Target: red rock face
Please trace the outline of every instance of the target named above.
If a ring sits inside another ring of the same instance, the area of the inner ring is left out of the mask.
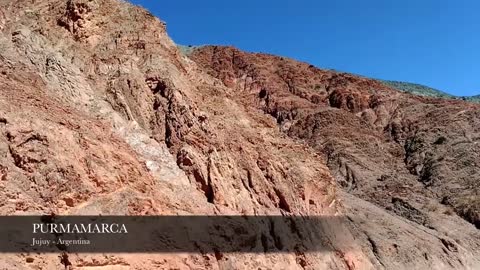
[[[384,85],[378,81],[348,74],[318,69],[308,64],[270,55],[246,53],[230,47],[218,47],[206,46],[196,50],[189,56],[210,74],[224,80],[220,73],[234,74],[235,78],[224,85],[234,89],[236,98],[246,106],[259,109],[274,117],[282,130],[290,137],[313,148],[317,153],[325,158],[330,171],[344,191],[340,193],[349,216],[354,222],[359,236],[376,234],[378,238],[373,243],[380,242],[381,249],[374,243],[376,258],[384,265],[392,262],[392,254],[383,248],[389,243],[397,248],[395,254],[417,253],[421,257],[420,249],[401,250],[399,243],[391,243],[377,231],[385,229],[372,221],[359,216],[359,211],[366,211],[370,206],[360,206],[359,198],[372,203],[371,207],[379,207],[384,214],[377,213],[377,221],[388,220],[394,224],[396,218],[406,219],[439,235],[450,233],[443,220],[448,219],[457,226],[461,224],[475,236],[473,241],[468,240],[474,247],[478,245],[479,204],[477,183],[480,177],[476,169],[479,151],[478,146],[479,106],[475,104],[452,100],[425,98],[398,92]],[[435,248],[430,247],[424,252],[431,254]],[[389,231],[398,236],[400,231]],[[368,225],[358,227],[358,223]],[[403,237],[396,236],[398,242]]]
[[[421,98],[399,93],[376,81],[347,74],[321,70],[307,64],[269,55],[245,53],[233,48],[207,47],[197,50],[188,58],[180,53],[166,33],[165,24],[144,10],[119,1],[50,0],[46,1],[0,1],[0,199],[0,215],[26,214],[215,215],[345,216],[342,222],[332,219],[310,229],[311,233],[298,241],[317,242],[335,251],[252,254],[199,252],[192,254],[65,254],[10,254],[1,257],[0,262],[5,269],[59,269],[69,265],[74,268],[119,269],[393,269],[457,268],[478,266],[479,234],[473,225],[478,219],[475,188],[477,160],[478,106],[469,103]],[[275,243],[281,232],[267,227],[257,245]]]

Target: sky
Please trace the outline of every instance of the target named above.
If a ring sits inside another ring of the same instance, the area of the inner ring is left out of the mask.
[[[167,23],[167,30],[170,36],[177,44],[188,45],[232,45],[246,51],[270,53],[307,62],[321,68],[338,70],[375,78],[420,83],[453,94],[462,96],[480,94],[480,0],[328,0],[244,0],[240,1],[228,0],[169,0],[129,0],[133,3],[142,6]]]

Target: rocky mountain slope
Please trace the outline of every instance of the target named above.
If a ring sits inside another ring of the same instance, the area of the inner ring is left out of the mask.
[[[401,256],[420,258],[430,258],[432,251],[444,249],[441,245],[419,248],[419,238],[422,244],[430,243],[429,237],[442,239],[442,235],[450,235],[462,225],[461,234],[468,232],[462,243],[470,242],[470,250],[478,250],[478,235],[480,206],[478,182],[479,178],[479,105],[459,101],[421,97],[399,92],[377,81],[348,74],[322,70],[307,64],[271,55],[244,53],[234,48],[213,46],[195,49],[189,57],[206,69],[209,74],[220,79],[229,87],[236,90],[242,103],[255,109],[259,109],[275,118],[281,130],[290,137],[308,145],[324,157],[331,173],[343,189],[339,196],[348,209],[347,215],[355,228],[375,252],[379,264],[391,268]],[[396,242],[406,240],[403,229],[388,229],[378,224],[398,226],[406,221],[416,227],[409,240],[402,244]],[[467,267],[461,264],[450,266],[456,268]],[[461,217],[472,224],[467,224],[458,218]],[[376,212],[374,216],[362,214]],[[425,239],[423,233],[430,234]]]
[[[182,54],[168,36],[165,24],[144,10],[117,0],[16,0],[0,0],[0,191],[2,215],[40,214],[193,215],[339,216],[309,229],[313,232],[300,241],[317,241],[332,251],[281,253],[217,253],[201,252],[190,254],[68,254],[68,264],[56,254],[3,254],[0,265],[6,269],[256,269],[474,269],[480,266],[479,199],[479,106],[465,102],[418,97],[396,91],[378,82],[346,74],[320,70],[309,65],[269,55],[245,53],[228,47],[203,47],[192,51],[189,58]],[[281,236],[281,231],[266,224],[256,244],[275,243]]]

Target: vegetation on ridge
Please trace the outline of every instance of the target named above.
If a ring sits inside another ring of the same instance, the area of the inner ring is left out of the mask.
[[[203,46],[199,46],[187,45],[189,46],[177,44],[177,46],[181,53],[187,56],[191,55],[194,50],[201,47]]]
[[[408,92],[416,95],[433,97],[453,99],[462,99],[467,101],[476,102],[480,102],[480,95],[467,97],[455,96],[434,88],[418,84],[405,82],[396,81],[380,80],[383,83],[391,87],[404,92]]]

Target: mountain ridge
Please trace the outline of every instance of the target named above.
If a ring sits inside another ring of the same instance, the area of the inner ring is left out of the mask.
[[[458,99],[474,102],[480,102],[480,95],[464,96],[458,96],[418,83],[414,83],[405,81],[389,80],[374,78],[368,76],[347,72],[345,72],[333,69],[323,69],[326,70],[330,70],[339,73],[346,73],[362,77],[378,80],[400,91],[408,92],[414,94],[422,96],[439,97],[443,98]],[[181,52],[188,56],[192,54],[194,50],[200,49],[206,46],[230,47],[226,45],[183,45],[177,44]],[[280,57],[284,57],[268,53],[258,52],[250,52],[253,53],[265,54]],[[290,59],[301,62],[309,63],[305,61],[300,61],[293,58]]]

